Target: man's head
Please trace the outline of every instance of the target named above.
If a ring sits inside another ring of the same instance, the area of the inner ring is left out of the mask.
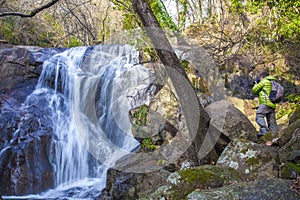
[[[265,71],[264,71],[260,73],[259,78],[262,79],[268,76],[269,76],[269,72]]]

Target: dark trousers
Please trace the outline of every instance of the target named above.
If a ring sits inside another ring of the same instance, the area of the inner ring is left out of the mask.
[[[269,131],[274,134],[276,134],[278,131],[275,114],[275,110],[267,105],[261,104],[258,108],[257,112],[256,113],[256,121],[259,126],[260,126],[260,130],[258,134],[259,135],[263,135],[267,133]],[[267,121],[267,123],[266,124],[265,117]]]

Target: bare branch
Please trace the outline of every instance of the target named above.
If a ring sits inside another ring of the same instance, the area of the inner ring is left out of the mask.
[[[45,4],[40,7],[33,10],[28,14],[17,12],[6,12],[0,13],[0,17],[9,16],[14,16],[27,17],[31,17],[35,16],[35,15],[43,10],[48,8],[52,6],[60,0],[53,0]]]

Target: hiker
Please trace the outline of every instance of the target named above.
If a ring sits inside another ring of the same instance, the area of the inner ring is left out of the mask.
[[[259,79],[255,82],[255,84],[252,89],[252,92],[258,94],[259,96],[259,106],[256,112],[256,121],[259,126],[260,126],[260,130],[258,134],[257,135],[258,139],[270,131],[273,135],[276,135],[278,131],[275,114],[276,104],[272,102],[269,98],[269,95],[271,91],[272,87],[272,80],[275,80],[275,77],[269,75],[269,74],[266,70],[259,75]],[[267,123],[266,125],[265,117],[266,117]]]

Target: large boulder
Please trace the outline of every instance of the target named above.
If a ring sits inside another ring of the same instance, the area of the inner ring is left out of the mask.
[[[143,173],[137,173],[123,172],[116,170],[112,169],[108,171],[108,176],[106,188],[102,192],[99,198],[104,200],[125,199],[139,199],[143,197],[147,197],[162,185],[167,184],[167,178],[170,174],[170,172],[163,170],[153,172]]]
[[[185,168],[172,173],[162,170],[154,173],[138,174],[127,173],[114,171],[111,171],[107,174],[110,174],[108,181],[107,187],[103,192],[100,199],[172,199],[185,199],[188,194],[196,190],[203,190],[221,187],[227,185],[235,184],[243,180],[233,168],[225,167],[205,165],[191,168]]]
[[[241,175],[248,179],[253,180],[259,178],[263,179],[268,178],[278,178],[278,167],[277,156],[278,148],[255,143],[250,141],[240,140],[232,140],[226,148],[218,159],[216,165],[221,166],[225,166],[230,167],[234,169]]]
[[[289,125],[289,126],[280,132],[279,133],[279,142],[278,142],[280,147],[284,146],[287,143],[292,139],[295,131],[300,128],[300,119],[298,119],[298,120]]]
[[[203,144],[207,145],[208,147],[206,151],[207,152],[207,162],[213,162],[215,163],[222,152],[229,143],[231,141],[235,139],[241,139],[253,141],[257,141],[256,134],[256,129],[245,115],[230,102],[225,100],[221,100],[213,103],[206,107],[205,109],[211,118],[210,122],[210,126],[208,130],[208,133]]]
[[[49,58],[56,54],[65,50],[66,49],[60,48],[52,48],[46,49],[38,47],[30,46],[18,46],[6,45],[0,44],[0,90],[2,93],[9,94],[21,101],[24,101],[27,96],[34,90],[40,74],[42,69],[42,63]]]
[[[216,199],[220,199],[241,200],[239,199],[248,200],[261,199],[268,200],[279,199],[292,200],[296,200],[300,198],[300,196],[295,192],[291,191],[292,181],[288,180],[272,179],[265,180],[261,180],[249,182],[244,182],[230,185],[219,188],[213,190],[205,191],[195,191],[188,195],[187,198],[189,200],[199,200]]]
[[[258,131],[259,127],[257,123],[256,122],[256,108],[258,108],[259,104],[258,105],[258,100],[257,98],[253,99],[242,99],[235,97],[228,96],[227,99],[229,101],[233,103],[235,107],[241,111],[249,120]]]

